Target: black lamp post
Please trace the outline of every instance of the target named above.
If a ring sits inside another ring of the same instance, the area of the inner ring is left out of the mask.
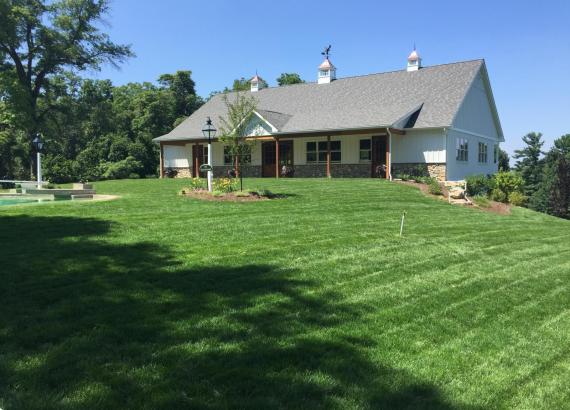
[[[206,123],[202,129],[203,136],[208,139],[208,169],[207,173],[208,189],[209,192],[212,192],[212,181],[213,177],[212,168],[212,161],[211,163],[212,155],[212,140],[215,136],[217,131],[215,127],[213,126],[211,118],[208,115]]]
[[[37,185],[38,189],[41,189],[42,185],[42,180],[41,157],[41,153],[43,149],[44,145],[44,144],[41,138],[41,134],[37,132],[36,136],[32,142],[34,148],[36,152],[37,158]]]

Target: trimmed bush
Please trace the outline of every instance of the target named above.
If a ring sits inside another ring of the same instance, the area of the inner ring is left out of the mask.
[[[507,198],[511,193],[516,191],[521,192],[523,185],[523,180],[521,176],[514,172],[510,172],[500,171],[495,176],[495,187],[504,193]]]
[[[104,179],[124,179],[128,178],[131,174],[139,172],[142,168],[142,164],[133,157],[129,156],[123,160],[113,163],[107,164],[107,168],[103,174]]]
[[[506,203],[508,198],[508,197],[504,192],[497,188],[496,188],[491,191],[490,198],[495,201],[500,202]]]
[[[495,187],[495,183],[494,178],[487,175],[480,174],[478,175],[471,175],[466,178],[467,190],[467,194],[470,196],[478,196],[488,195]]]
[[[441,187],[439,183],[434,179],[430,181],[428,185],[428,190],[430,194],[435,195],[443,195],[443,192]]]
[[[524,206],[526,203],[528,199],[525,195],[520,192],[516,191],[509,193],[508,199],[509,203],[515,206]]]

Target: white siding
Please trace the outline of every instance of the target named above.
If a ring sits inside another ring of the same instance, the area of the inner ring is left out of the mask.
[[[189,160],[191,156],[191,151],[187,151],[187,146],[163,145],[164,159],[164,168],[181,168],[189,166]]]
[[[481,174],[492,174],[497,172],[498,168],[498,164],[494,162],[494,145],[499,143],[491,139],[473,135],[457,130],[448,130],[447,143],[449,148],[448,152],[447,171],[447,180],[461,180],[470,175]],[[456,142],[457,138],[463,138],[468,140],[468,161],[457,161],[456,156]],[[479,163],[478,158],[478,146],[479,142],[488,144],[488,152],[487,163]]]
[[[489,101],[488,91],[479,72],[475,79],[462,104],[455,118],[453,125],[456,128],[469,131],[473,133],[484,135],[498,140],[499,135]]]
[[[446,149],[444,133],[442,129],[436,129],[434,130],[407,130],[405,135],[392,135],[392,163],[446,163]]]

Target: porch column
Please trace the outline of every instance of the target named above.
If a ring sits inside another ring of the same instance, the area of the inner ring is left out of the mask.
[[[326,166],[326,174],[328,178],[331,178],[331,171],[330,167],[331,159],[331,141],[330,136],[327,136],[327,147]]]
[[[276,178],[279,178],[280,173],[279,160],[279,142],[278,138],[275,138],[275,166]]]
[[[387,129],[388,135],[387,134],[386,145],[386,173],[385,177],[387,180],[391,180],[391,147],[392,137],[391,133],[389,129]]]
[[[164,143],[160,142],[160,157],[159,174],[160,178],[164,178],[164,153],[163,144]]]

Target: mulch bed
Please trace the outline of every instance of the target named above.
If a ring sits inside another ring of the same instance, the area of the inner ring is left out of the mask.
[[[266,196],[262,196],[256,193],[251,192],[248,196],[237,196],[235,192],[225,194],[217,196],[213,195],[206,190],[198,190],[194,191],[186,192],[183,196],[204,200],[211,201],[224,201],[239,202],[260,201],[272,199]]]

